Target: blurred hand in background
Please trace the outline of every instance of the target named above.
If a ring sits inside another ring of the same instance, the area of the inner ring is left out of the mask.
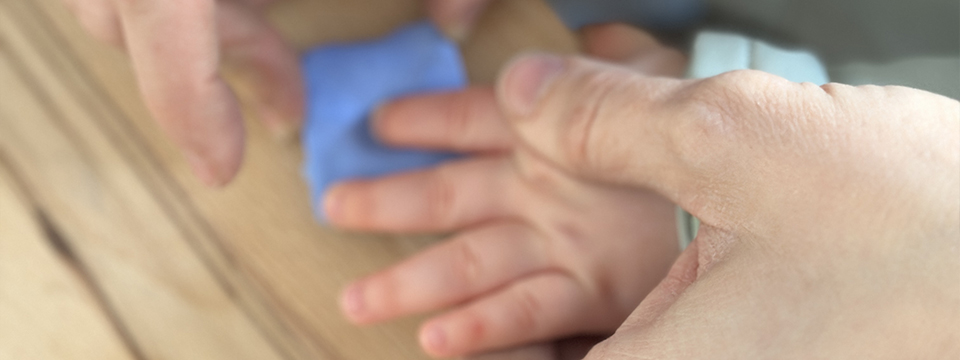
[[[297,54],[265,19],[265,8],[277,0],[64,0],[87,30],[98,39],[123,48],[131,58],[142,95],[148,108],[163,129],[182,150],[195,175],[208,186],[223,186],[239,172],[243,155],[245,133],[237,97],[219,73],[222,62],[228,61],[244,69],[254,81],[257,112],[268,128],[279,136],[289,136],[299,127],[303,117],[304,93]],[[447,34],[456,38],[464,38],[489,0],[426,0],[427,12]]]

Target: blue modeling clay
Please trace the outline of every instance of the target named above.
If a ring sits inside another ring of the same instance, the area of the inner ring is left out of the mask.
[[[462,60],[456,45],[448,40],[429,22],[420,22],[405,27],[383,38],[367,42],[328,45],[312,50],[303,57],[303,67],[306,80],[307,105],[306,120],[302,136],[305,157],[304,172],[316,212],[322,222],[326,219],[321,202],[324,194],[334,184],[344,180],[373,177],[430,166],[454,158],[455,154],[391,148],[385,146],[372,137],[368,125],[369,114],[380,104],[397,97],[410,94],[463,88],[467,82]]]

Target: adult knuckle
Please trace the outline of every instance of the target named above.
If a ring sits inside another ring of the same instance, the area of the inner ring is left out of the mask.
[[[838,83],[831,82],[826,84],[821,85],[820,88],[828,95],[832,97],[841,97],[851,92],[855,88],[849,85]]]
[[[701,118],[714,119],[713,125],[733,125],[744,111],[744,107],[748,106],[751,101],[752,94],[749,90],[757,84],[757,79],[761,76],[758,72],[750,70],[738,70],[725,73],[714,77],[703,79],[696,84],[688,99],[690,105],[700,111]]]
[[[751,70],[736,70],[700,80],[688,87],[679,101],[680,107],[685,114],[678,117],[680,122],[669,136],[676,152],[683,161],[694,163],[704,161],[708,157],[722,154],[722,146],[731,140],[740,138],[745,134],[744,130],[758,127],[755,123],[758,118],[764,118],[763,113],[768,111],[763,108],[772,102],[768,98],[779,93],[771,91],[775,87],[776,77],[759,71]]]
[[[730,109],[731,103],[723,100],[729,97],[727,90],[721,86],[715,85],[711,80],[706,80],[694,89],[682,100],[680,109],[687,114],[676,117],[677,125],[668,128],[667,138],[672,146],[673,150],[683,163],[696,163],[712,152],[709,148],[718,136],[723,136],[731,131],[733,119],[731,115],[734,111]]]

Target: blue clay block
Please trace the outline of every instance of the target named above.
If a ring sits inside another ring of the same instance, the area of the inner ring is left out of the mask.
[[[303,58],[303,67],[306,80],[307,100],[306,122],[302,137],[305,160],[303,171],[308,184],[316,213],[322,223],[326,218],[322,206],[323,195],[334,184],[344,180],[374,177],[427,167],[455,158],[456,154],[385,147],[374,138],[369,129],[369,115],[379,105],[396,97],[419,93],[458,89],[464,87],[467,82],[462,60],[455,44],[449,41],[430,23],[420,22],[405,27],[383,38],[367,42],[327,45],[308,52]]]

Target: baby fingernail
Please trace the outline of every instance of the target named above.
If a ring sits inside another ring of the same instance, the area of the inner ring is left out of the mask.
[[[421,334],[420,339],[421,346],[430,353],[441,354],[446,350],[447,342],[446,334],[443,331],[438,325],[431,325],[424,329]]]
[[[341,301],[344,312],[352,319],[357,320],[363,313],[366,309],[366,306],[364,298],[364,290],[362,284],[357,283],[348,287],[343,296]]]
[[[519,116],[524,117],[531,114],[556,78],[562,73],[565,67],[564,60],[558,56],[543,54],[527,55],[513,61],[511,65],[507,67],[506,73],[503,77],[502,90],[501,94],[507,110]]]

